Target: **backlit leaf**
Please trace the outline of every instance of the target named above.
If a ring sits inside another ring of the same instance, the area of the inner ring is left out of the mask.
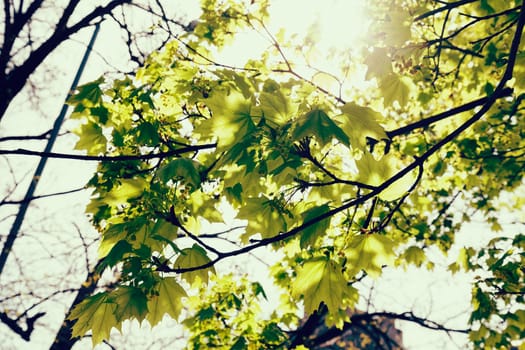
[[[378,234],[360,234],[355,236],[354,236],[346,251],[347,263],[348,269],[354,274],[362,270],[366,271],[367,274],[373,277],[377,277],[381,274],[383,265],[391,265],[394,261],[395,255],[393,250],[394,246],[394,242],[386,236]]]
[[[234,90],[227,92],[221,90],[213,93],[205,102],[212,112],[212,118],[202,121],[200,125],[195,128],[195,133],[208,137],[217,138],[219,148],[230,146],[240,140],[245,136],[255,130],[255,125],[251,117],[251,102],[244,97],[241,92]]]
[[[393,106],[391,105],[397,101],[401,107],[405,107],[408,102],[410,91],[409,83],[407,79],[398,75],[394,73],[392,73],[380,79],[379,83],[379,87],[381,91],[384,102],[385,107]]]
[[[377,121],[383,119],[381,114],[368,107],[363,107],[351,102],[341,107],[342,115],[337,116],[337,120],[346,134],[349,135],[353,147],[360,149],[365,149],[367,144],[367,137],[379,141],[388,138],[384,129]]]
[[[380,48],[376,47],[366,58],[365,63],[368,67],[365,79],[377,78],[381,78],[393,72],[392,67],[392,62],[391,58],[387,56],[387,52],[386,48]]]
[[[137,319],[140,323],[145,318],[148,310],[147,307],[147,299],[142,290],[138,288],[129,286],[121,286],[111,293],[110,296],[116,304],[117,308],[115,312],[115,317],[120,322],[126,319]]]
[[[264,238],[272,237],[286,230],[286,223],[285,219],[271,199],[260,196],[262,197],[248,198],[243,206],[239,210],[237,217],[239,219],[244,219],[248,221],[245,234],[242,237],[244,241],[248,241],[250,237],[258,233]]]
[[[198,267],[206,264],[211,261],[207,255],[205,250],[196,244],[195,244],[190,248],[182,249],[182,253],[178,257],[173,265],[173,269],[180,269]],[[193,285],[200,285],[200,283],[207,283],[209,278],[209,272],[215,273],[214,266],[206,268],[198,269],[194,271],[186,272],[182,273],[180,276]]]
[[[70,104],[84,103],[87,101],[92,105],[96,105],[102,102],[102,95],[103,93],[99,86],[105,81],[102,77],[92,82],[87,83],[77,87],[77,92],[70,97],[67,102]]]
[[[198,170],[199,164],[195,161],[191,159],[183,158],[178,158],[173,160],[159,168],[157,172],[157,176],[165,183],[171,180],[175,181],[179,179],[182,179],[192,185],[194,189],[198,188],[200,186],[201,180],[200,174]]]
[[[347,290],[348,286],[340,267],[326,257],[318,257],[306,261],[297,271],[297,275],[291,285],[292,293],[295,297],[303,296],[304,300],[304,305],[306,314],[310,314],[317,310],[322,301],[326,304],[330,312],[336,312],[343,305],[342,301],[347,295]]]
[[[392,155],[388,154],[377,160],[367,151],[365,151],[361,158],[355,162],[359,171],[358,181],[374,186],[379,186],[402,169],[402,164]],[[379,197],[384,200],[389,201],[395,200],[406,194],[413,184],[416,178],[415,174],[416,170],[412,170],[393,183],[381,192],[380,191]]]
[[[78,129],[74,131],[80,138],[75,145],[74,149],[87,151],[87,155],[97,155],[106,153],[107,145],[107,138],[103,135],[101,127],[95,123],[89,122],[89,123],[81,125]]]
[[[300,244],[301,248],[306,248],[309,246],[314,244],[318,237],[321,237],[322,235],[326,235],[326,232],[329,227],[330,223],[330,219],[324,219],[316,223],[305,228],[302,232],[300,238]],[[330,210],[329,206],[326,204],[314,207],[306,211],[302,215],[303,219],[303,223],[304,223],[316,218],[321,215],[324,214]]]
[[[318,109],[309,112],[298,119],[292,133],[294,140],[299,140],[305,137],[315,136],[319,143],[323,146],[330,142],[334,137],[346,145],[349,145],[350,141],[348,137],[342,129],[323,111]]]
[[[151,297],[147,304],[148,310],[149,311],[146,318],[153,327],[161,321],[165,314],[167,314],[174,319],[177,320],[183,307],[182,298],[188,296],[184,290],[177,282],[175,278],[168,277],[170,278],[162,278],[158,283],[157,288],[158,294]]]
[[[90,330],[92,331],[92,344],[94,346],[105,340],[109,339],[110,332],[113,327],[119,328],[119,324],[115,316],[117,305],[109,299],[107,293],[99,293],[85,299],[74,308],[68,317],[69,320],[76,320],[72,330],[72,337],[77,337],[82,336]]]

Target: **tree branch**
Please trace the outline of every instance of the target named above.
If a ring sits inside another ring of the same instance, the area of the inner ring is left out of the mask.
[[[387,136],[391,138],[409,133],[416,129],[420,128],[424,128],[430,126],[430,125],[439,121],[469,110],[487,103],[488,100],[493,98],[496,99],[511,96],[513,92],[513,88],[506,87],[496,91],[490,96],[484,97],[467,103],[461,106],[456,107],[446,111],[396,129],[390,131],[386,131]]]
[[[441,12],[451,10],[458,7],[462,6],[466,4],[478,1],[479,0],[462,0],[460,1],[459,1],[448,3],[444,6],[427,12],[415,18],[414,21],[419,21],[426,18],[430,17]]]
[[[51,158],[62,159],[66,159],[86,161],[118,161],[141,160],[145,160],[161,158],[180,155],[186,153],[194,152],[206,149],[211,149],[216,147],[216,143],[206,144],[190,146],[165,152],[153,153],[148,154],[128,155],[106,156],[79,155],[62,153],[50,152],[35,151],[24,149],[4,150],[0,150],[0,155],[5,154],[34,156]]]
[[[51,134],[52,130],[49,130],[39,135],[29,136],[12,136],[0,137],[0,142],[14,141],[17,140],[37,140],[48,139],[48,136]]]
[[[355,314],[351,316],[352,322],[362,320],[371,320],[374,318],[381,317],[400,320],[406,321],[413,322],[425,328],[438,331],[442,331],[460,333],[468,334],[470,330],[466,329],[448,328],[437,322],[424,318],[416,316],[413,312],[396,313],[388,312],[374,312],[376,313],[362,314]]]
[[[17,320],[12,319],[4,312],[0,312],[0,321],[10,328],[13,332],[17,334],[26,341],[30,341],[31,334],[34,330],[34,326],[36,321],[40,318],[46,314],[44,312],[40,312],[31,317],[26,317],[26,329],[24,329],[18,325]]]
[[[70,190],[58,192],[47,194],[36,196],[34,196],[30,198],[22,200],[4,200],[0,201],[0,206],[5,205],[17,205],[33,201],[34,200],[56,196],[64,195],[74,193],[81,191],[86,190],[86,187],[80,187],[82,188],[78,188]]]

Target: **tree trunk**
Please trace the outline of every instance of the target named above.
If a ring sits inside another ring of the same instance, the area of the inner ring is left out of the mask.
[[[75,323],[75,321],[67,319],[74,307],[92,294],[97,286],[99,276],[93,268],[93,271],[89,272],[84,282],[78,291],[76,296],[64,318],[62,325],[57,333],[54,341],[50,347],[50,350],[68,350],[72,348],[75,343],[80,339],[78,338],[72,338],[72,328]]]

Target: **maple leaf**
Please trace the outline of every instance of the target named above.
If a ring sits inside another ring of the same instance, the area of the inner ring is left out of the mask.
[[[394,73],[391,73],[380,79],[379,83],[379,87],[382,93],[384,100],[384,106],[391,106],[396,100],[401,107],[405,107],[408,102],[410,91],[410,84],[408,79],[400,76]]]
[[[183,288],[178,284],[175,278],[162,278],[158,284],[158,295],[152,296],[147,305],[149,312],[146,317],[146,318],[153,327],[160,322],[166,313],[176,320],[179,316],[183,305],[181,301],[181,297],[186,297],[187,295]]]
[[[329,227],[330,223],[330,219],[324,219],[320,221],[307,227],[302,231],[300,239],[300,244],[301,248],[305,248],[311,245],[313,245],[318,237],[326,232]],[[314,207],[307,210],[302,214],[303,218],[303,223],[307,222],[329,211],[330,207],[326,204]]]
[[[115,313],[115,317],[119,322],[125,319],[137,318],[141,322],[146,316],[148,310],[147,307],[147,299],[141,289],[129,286],[121,286],[111,293],[111,297],[117,306]]]
[[[242,236],[243,241],[247,242],[250,237],[258,233],[261,234],[261,238],[268,238],[286,230],[286,222],[282,214],[272,203],[270,199],[263,196],[262,197],[252,198],[248,198],[237,214],[237,218],[248,220],[246,231]]]
[[[360,159],[356,161],[356,165],[359,171],[358,181],[374,186],[379,186],[396,174],[396,169],[399,169],[400,162],[395,156],[388,154],[377,160],[374,157],[370,152],[365,151]],[[383,190],[379,195],[380,198],[386,201],[393,201],[403,196],[410,188],[414,183],[416,176],[415,174],[416,170],[409,172]]]
[[[367,145],[367,138],[371,138],[375,140],[389,139],[383,127],[377,122],[383,118],[383,117],[380,113],[368,107],[363,107],[353,103],[347,103],[341,107],[342,114],[336,117],[336,119],[346,134],[350,136],[352,146],[361,149],[365,149]]]
[[[377,234],[360,234],[353,237],[346,251],[347,263],[350,273],[357,274],[360,270],[364,270],[369,275],[373,277],[377,277],[381,274],[383,265],[390,265],[394,262],[395,256],[393,249],[394,247],[394,242],[386,236]]]
[[[98,125],[92,122],[90,122],[81,125],[78,129],[74,130],[74,133],[80,137],[80,138],[75,145],[74,149],[79,150],[86,150],[88,155],[97,155],[105,153],[107,149],[107,141],[106,137],[102,134],[102,128]]]
[[[317,257],[306,261],[297,271],[297,275],[291,286],[293,296],[298,297],[303,296],[304,302],[305,312],[309,314],[313,313],[319,306],[321,302],[325,303],[331,313],[336,313],[343,304],[342,302],[349,294],[348,284],[344,277],[340,267],[331,260],[326,257]]]
[[[72,337],[79,337],[85,335],[90,329],[92,332],[92,341],[93,347],[104,340],[109,339],[110,332],[113,327],[119,328],[120,324],[117,320],[115,313],[117,306],[109,297],[107,293],[103,292],[94,295],[85,299],[73,309],[67,319],[72,320],[76,320],[72,328]]]
[[[304,115],[297,120],[297,124],[292,134],[296,141],[308,136],[315,136],[319,143],[323,146],[330,142],[334,137],[346,145],[350,144],[349,138],[343,130],[323,111],[319,109],[315,109]]]
[[[213,93],[205,102],[212,112],[212,118],[205,120],[195,128],[195,133],[207,137],[217,137],[218,148],[221,149],[237,143],[247,135],[255,130],[255,125],[251,117],[251,102],[244,97],[241,92],[232,89],[228,92],[220,90]]]
[[[196,244],[195,244],[190,248],[182,249],[181,253],[174,263],[173,268],[176,269],[187,268],[201,266],[210,262],[211,261],[207,254],[205,250]],[[200,269],[193,271],[181,273],[181,277],[183,278],[189,283],[193,285],[198,285],[202,282],[203,283],[207,283],[209,278],[208,273],[210,272],[215,273],[214,267],[210,267],[208,268]]]

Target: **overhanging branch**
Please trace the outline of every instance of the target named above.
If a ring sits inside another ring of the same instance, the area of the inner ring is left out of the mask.
[[[147,154],[128,155],[106,156],[81,155],[51,152],[34,151],[26,149],[0,150],[0,155],[4,154],[17,155],[23,155],[43,157],[59,159],[65,159],[87,161],[98,161],[102,162],[109,161],[119,161],[142,160],[156,159],[180,155],[186,153],[195,152],[206,149],[212,149],[216,147],[216,143],[206,144],[189,146],[166,152],[151,153]]]
[[[386,132],[387,136],[391,138],[409,133],[416,129],[428,127],[432,124],[460,113],[468,111],[476,107],[480,106],[484,104],[491,98],[499,99],[500,98],[511,96],[513,92],[513,88],[506,87],[499,91],[495,91],[494,94],[488,97],[484,97],[467,103],[461,106],[456,107],[446,111],[424,119],[390,131]]]

